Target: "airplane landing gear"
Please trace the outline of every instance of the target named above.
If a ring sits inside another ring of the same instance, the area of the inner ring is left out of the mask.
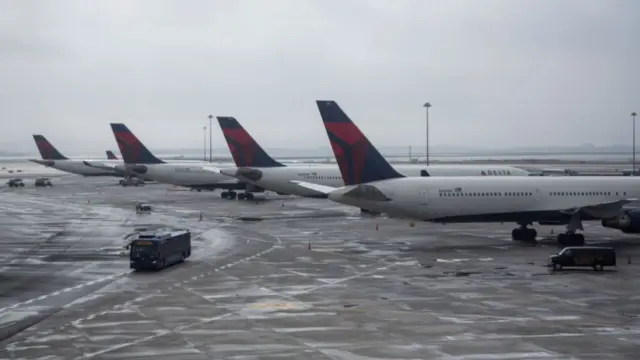
[[[566,232],[557,235],[557,242],[562,246],[582,246],[585,244],[585,240],[584,235],[580,233],[576,233],[577,230],[584,230],[581,220],[580,216],[580,212],[575,212],[572,216],[566,228]]]
[[[247,192],[243,193],[239,193],[237,196],[239,201],[240,200],[248,200],[250,201],[254,199],[254,194],[252,193]]]
[[[537,232],[534,228],[527,228],[527,224],[520,224],[519,223],[520,227],[512,230],[512,240],[525,242],[532,243],[536,243]]]
[[[584,234],[567,231],[566,233],[562,233],[557,235],[557,242],[562,246],[584,246],[585,242]]]
[[[236,192],[232,191],[224,191],[221,193],[221,197],[224,199],[233,200],[236,198],[237,194]]]

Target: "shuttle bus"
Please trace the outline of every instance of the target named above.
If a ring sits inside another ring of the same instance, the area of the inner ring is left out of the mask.
[[[191,255],[191,233],[187,230],[167,230],[159,232],[154,232],[150,231],[141,233],[130,243],[130,268],[137,271],[146,269],[155,270],[162,269],[173,264],[182,262]]]

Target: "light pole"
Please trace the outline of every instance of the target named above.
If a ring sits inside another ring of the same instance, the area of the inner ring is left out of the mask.
[[[209,162],[212,163],[212,120],[213,116],[210,114],[208,115],[209,123]]]
[[[636,125],[636,121],[635,121],[637,114],[637,113],[632,111],[631,116],[633,120],[633,154],[632,158],[633,164],[632,169],[632,176],[635,176],[636,168],[636,152],[635,148],[636,140],[636,129],[635,131]]]
[[[206,155],[207,143],[206,141],[207,137],[206,132],[207,126],[203,126],[203,140],[204,138],[203,147],[203,160],[205,163],[207,158]]]
[[[422,106],[426,108],[426,165],[429,166],[429,109],[432,105],[428,102],[427,102]]]

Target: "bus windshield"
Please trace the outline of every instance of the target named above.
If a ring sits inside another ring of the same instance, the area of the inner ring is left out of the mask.
[[[131,255],[135,255],[152,254],[156,252],[156,248],[155,244],[151,242],[147,242],[141,243],[134,242],[131,246]]]

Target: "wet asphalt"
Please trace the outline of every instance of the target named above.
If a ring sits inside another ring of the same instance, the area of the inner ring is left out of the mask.
[[[640,347],[640,236],[625,235],[590,222],[585,225],[587,243],[614,246],[618,254],[618,267],[597,273],[590,269],[552,272],[545,266],[548,255],[558,251],[549,226],[537,228],[542,239],[536,247],[510,241],[511,224],[436,225],[360,215],[357,210],[324,201],[275,196],[253,202],[222,200],[217,192],[189,192],[158,184],[135,188],[120,188],[116,179],[65,177],[54,179],[54,188],[0,189],[2,209],[0,225],[0,359],[350,359],[632,359]],[[127,236],[139,228],[184,227],[193,232],[193,255],[186,262],[158,272],[131,273],[124,248]],[[135,201],[148,202],[154,208],[150,214],[135,214]]]

